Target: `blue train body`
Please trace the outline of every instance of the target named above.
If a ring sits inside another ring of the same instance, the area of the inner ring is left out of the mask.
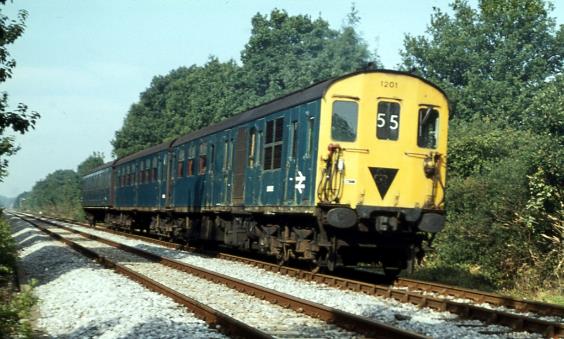
[[[394,275],[423,256],[423,241],[432,241],[430,234],[441,231],[444,221],[444,185],[448,115],[448,102],[443,92],[433,84],[412,74],[383,70],[358,72],[320,82],[236,115],[221,122],[105,164],[83,177],[83,206],[91,222],[103,221],[110,227],[141,230],[160,236],[191,241],[209,241],[274,255],[282,262],[295,258],[312,261],[321,266],[354,265],[363,260],[382,263],[384,270]]]
[[[105,206],[128,210],[151,210],[170,209],[187,212],[205,209],[222,211],[222,207],[244,206],[251,210],[259,210],[266,206],[277,207],[283,206],[314,207],[314,185],[304,185],[303,181],[315,182],[315,173],[320,106],[319,99],[270,114],[260,119],[201,137],[186,136],[131,155],[107,164],[83,178],[83,205],[91,207]],[[112,166],[114,171],[114,185],[111,176]],[[104,185],[103,194],[98,185]],[[282,140],[292,140],[283,144]]]

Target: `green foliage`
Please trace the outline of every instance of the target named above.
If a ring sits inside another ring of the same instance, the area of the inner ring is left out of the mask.
[[[434,281],[465,288],[475,289],[482,291],[493,292],[496,290],[496,286],[478,270],[471,266],[458,264],[446,264],[431,258],[426,266],[419,269],[410,276],[408,277],[428,281]]]
[[[562,283],[552,279],[555,266],[562,265],[562,246],[558,239],[562,240],[562,232],[559,233],[556,220],[562,221],[561,188],[547,183],[555,179],[549,173],[554,171],[546,161],[555,146],[554,139],[528,131],[506,128],[478,119],[471,122],[452,123],[449,151],[449,173],[447,194],[448,226],[436,238],[436,258],[438,265],[461,266],[470,267],[501,287],[511,287],[523,280],[553,281],[557,287]]]
[[[16,209],[21,210],[25,210],[26,208],[25,209],[27,199],[29,196],[30,192],[24,192],[20,194],[15,198],[13,208]]]
[[[57,170],[35,184],[32,190],[25,198],[24,206],[26,210],[77,219],[83,219],[83,214],[80,199],[81,195],[80,186],[80,178],[77,173],[71,170]]]
[[[212,57],[204,66],[192,66],[188,68],[182,67],[172,71],[167,76],[154,78],[149,89],[142,93],[139,103],[133,104],[124,122],[122,129],[116,132],[116,138],[112,141],[115,155],[120,157],[176,137],[190,131],[196,130],[223,119],[231,113],[240,110],[244,96],[237,92],[237,86],[239,67],[232,61],[222,63],[216,58]]]
[[[540,89],[533,98],[531,104],[525,111],[523,122],[524,126],[538,133],[547,134],[557,140],[564,147],[564,97],[562,93],[564,89],[564,74],[558,74],[552,79],[542,85]],[[558,158],[563,159],[563,157]]]
[[[0,183],[7,174],[8,160],[5,158],[15,154],[20,149],[15,143],[14,137],[4,135],[9,130],[23,134],[29,130],[34,128],[36,121],[40,116],[37,112],[28,112],[28,108],[24,103],[19,103],[16,109],[10,110],[8,106],[8,94],[5,92],[0,92]],[[16,65],[16,61],[11,57],[6,47],[13,43],[23,34],[25,26],[25,20],[28,14],[23,10],[19,11],[17,20],[12,20],[8,17],[2,14],[0,9],[0,83],[4,82],[8,79],[12,77],[12,70]],[[0,0],[0,6],[5,5],[5,0]]]
[[[104,164],[104,156],[102,153],[98,152],[93,152],[92,155],[91,155],[80,164],[78,165],[77,170],[77,174],[80,178],[81,177],[87,174],[95,168]]]
[[[518,126],[524,117],[524,108],[528,106],[533,96],[542,86],[546,78],[562,71],[564,44],[562,25],[556,32],[555,20],[548,16],[549,6],[542,0],[513,0],[491,1],[481,0],[477,9],[472,8],[465,0],[455,0],[451,6],[454,13],[452,17],[436,8],[427,31],[428,36],[415,37],[407,35],[404,42],[405,49],[402,53],[405,69],[416,68],[417,72],[434,81],[446,91],[451,100],[454,116],[469,120],[475,116],[488,117]]]
[[[8,274],[12,273],[16,263],[16,248],[13,240],[11,236],[11,231],[9,225],[2,219],[0,219],[0,277],[4,277]]]
[[[10,226],[2,219],[0,219],[0,338],[20,337],[31,338],[31,327],[29,321],[30,313],[33,306],[37,300],[32,293],[32,286],[15,295],[10,287],[10,282],[15,271],[17,253],[15,244],[11,234]]]
[[[244,110],[309,85],[319,80],[358,69],[370,61],[377,63],[353,27],[359,19],[353,7],[348,23],[340,30],[331,29],[326,21],[320,18],[315,20],[303,15],[291,16],[284,11],[275,9],[267,16],[257,14],[252,19],[252,33],[241,55],[242,67],[232,60],[222,62],[212,56],[204,66],[181,67],[164,76],[156,76],[147,90],[141,94],[139,101],[132,105],[124,121],[123,127],[117,132],[112,142],[114,155],[120,157],[218,122]]]
[[[430,258],[427,269],[446,267],[458,269],[482,276],[497,287],[533,291],[543,289],[562,291],[563,287],[561,272],[563,267],[562,203],[564,175],[563,133],[564,113],[562,65],[564,48],[564,28],[556,26],[549,13],[552,8],[542,0],[480,0],[476,9],[463,0],[454,0],[452,17],[436,8],[425,36],[406,36],[402,55],[405,69],[415,68],[418,73],[434,81],[446,91],[451,101],[451,127],[449,137],[447,192],[447,226],[435,241],[436,251]]]
[[[37,299],[33,294],[33,285],[26,287],[19,293],[8,296],[0,302],[0,338],[12,338],[16,337],[25,338],[32,338],[32,328],[29,320],[33,306],[37,303]]]
[[[251,103],[256,104],[272,99],[289,92],[300,89],[320,80],[343,74],[363,67],[373,58],[368,51],[367,46],[355,31],[354,26],[359,20],[354,9],[349,16],[349,23],[339,31],[331,29],[326,21],[320,18],[313,20],[308,16],[303,15],[289,16],[285,11],[276,9],[271,12],[269,17],[258,14],[252,18],[252,34],[241,55],[243,66],[244,81],[248,89],[252,92]]]

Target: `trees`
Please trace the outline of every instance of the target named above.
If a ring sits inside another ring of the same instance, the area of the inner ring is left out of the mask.
[[[554,19],[547,15],[551,7],[542,0],[527,1],[523,0],[479,1],[478,9],[474,9],[464,0],[455,0],[451,6],[454,12],[452,17],[436,8],[425,36],[415,37],[407,34],[404,43],[405,49],[402,53],[405,69],[415,68],[419,73],[437,82],[448,94],[452,102],[454,116],[467,119],[477,115],[490,117],[518,127],[524,117],[523,108],[529,105],[531,100],[547,78],[562,71],[564,47],[564,34],[562,26],[557,31]]]
[[[0,182],[7,175],[8,157],[15,154],[19,148],[16,144],[13,136],[6,136],[5,133],[10,130],[23,134],[34,127],[37,120],[40,116],[37,112],[28,112],[28,108],[24,103],[19,103],[16,109],[10,109],[8,103],[8,94],[5,92],[0,92]],[[25,20],[28,14],[25,10],[20,10],[18,14],[17,20],[12,20],[0,12],[0,83],[4,82],[8,79],[12,77],[12,70],[16,66],[16,62],[9,54],[7,47],[23,34],[25,26]],[[6,0],[0,0],[0,6],[5,5]]]
[[[211,56],[207,63],[202,66],[181,67],[164,76],[158,76],[154,78],[149,88],[141,94],[139,102],[132,105],[125,119],[122,129],[116,132],[115,138],[112,142],[115,156],[120,157],[201,128],[224,118],[241,110],[245,96],[238,89],[239,75],[240,69],[233,60],[223,63]]]
[[[252,94],[250,100],[253,105],[269,100],[284,94],[304,87],[318,81],[359,69],[376,58],[369,53],[366,43],[359,37],[354,28],[359,19],[353,7],[352,12],[349,16],[348,24],[339,31],[330,28],[328,22],[320,18],[313,20],[307,15],[290,16],[283,10],[274,9],[269,17],[257,13],[252,19],[252,32],[250,38],[241,54],[241,59],[243,63],[243,74],[247,87]]]
[[[100,152],[93,152],[91,155],[80,164],[78,165],[77,170],[77,174],[80,178],[81,177],[88,173],[95,168],[99,166],[104,164],[104,155]]]
[[[451,266],[469,267],[487,277],[498,286],[525,289],[536,287],[562,288],[563,280],[553,274],[564,265],[562,247],[563,191],[564,167],[563,140],[564,103],[561,95],[564,83],[562,75],[564,44],[562,25],[557,31],[554,19],[549,16],[551,7],[542,0],[480,0],[476,10],[463,0],[454,0],[452,17],[436,9],[425,37],[406,36],[403,53],[404,68],[415,68],[418,73],[436,82],[445,89],[452,102],[452,114],[449,144],[447,201],[448,223],[444,231],[438,235],[436,261]]]
[[[120,157],[214,123],[247,109],[326,78],[358,69],[370,61],[377,62],[376,57],[369,53],[366,45],[356,32],[354,26],[358,19],[353,7],[348,24],[340,30],[331,29],[326,21],[320,18],[313,20],[305,15],[291,16],[282,10],[273,10],[269,16],[257,14],[252,19],[252,33],[241,55],[242,66],[232,60],[221,62],[212,56],[204,66],[181,67],[164,76],[156,76],[147,90],[141,94],[139,101],[131,106],[121,130],[117,131],[113,142],[114,154]]]
[[[104,157],[102,153],[94,151],[91,155],[78,165],[76,172],[72,170],[58,170],[47,175],[44,179],[37,181],[30,192],[25,192],[21,194],[15,199],[14,208],[19,209],[45,213],[79,219],[83,218],[83,211],[81,205],[81,177],[100,165],[104,164]]]
[[[23,205],[19,196],[18,198],[20,207],[24,207],[28,210],[73,218],[82,218],[82,210],[80,202],[80,177],[72,170],[58,170],[47,175],[44,179],[37,182],[32,189],[33,190],[26,195]]]
[[[81,177],[100,165],[104,164],[104,157],[102,153],[98,152],[93,152],[88,158],[78,165],[76,172],[72,170],[58,170],[47,175],[44,179],[37,181],[30,192],[24,192],[17,197],[14,206],[17,209],[28,210],[79,219],[83,217],[83,213],[81,205]]]
[[[120,157],[159,143],[165,140],[167,136],[167,132],[170,127],[175,125],[176,120],[166,114],[165,109],[166,96],[169,91],[168,88],[172,82],[183,77],[190,71],[185,66],[172,71],[167,76],[155,76],[152,80],[149,88],[140,94],[140,100],[132,105],[124,120],[122,128],[115,133],[115,138],[111,142],[114,148],[113,153],[118,157]]]

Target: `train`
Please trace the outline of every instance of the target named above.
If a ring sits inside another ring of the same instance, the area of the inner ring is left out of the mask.
[[[422,259],[426,249],[445,222],[445,187],[449,106],[446,94],[435,84],[414,74],[389,70],[363,70],[326,80],[260,105],[215,124],[107,163],[93,170],[82,178],[82,205],[90,223],[103,222],[110,227],[131,231],[135,230],[176,241],[214,244],[270,255],[282,264],[294,260],[307,262],[316,267],[331,270],[341,266],[379,265],[388,276],[396,276],[402,270],[411,269],[415,262]]]

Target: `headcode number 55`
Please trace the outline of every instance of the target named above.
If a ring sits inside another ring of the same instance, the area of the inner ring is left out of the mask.
[[[397,115],[390,115],[389,119],[390,129],[394,130],[398,128],[399,124],[398,125],[398,120],[399,116]],[[380,129],[386,125],[386,118],[385,120],[386,113],[378,113],[377,116],[377,125]]]

